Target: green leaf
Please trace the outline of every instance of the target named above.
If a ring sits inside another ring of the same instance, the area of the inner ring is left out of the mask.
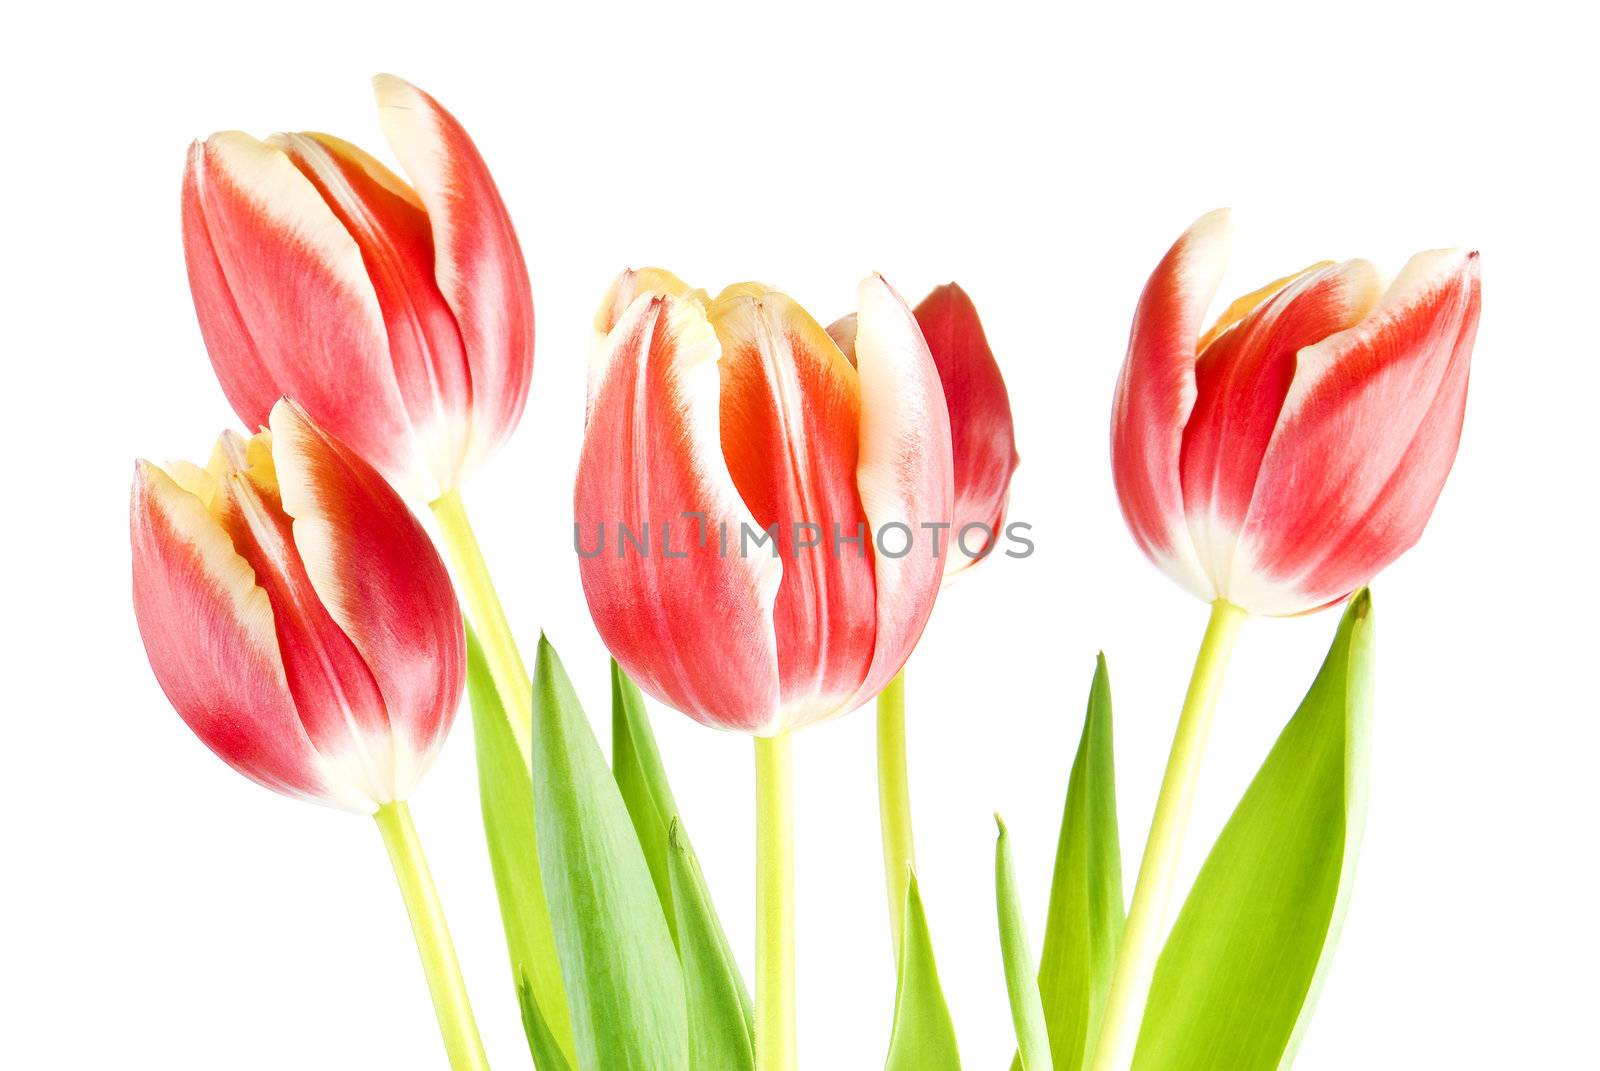
[[[1289,1067],[1330,960],[1352,885],[1367,796],[1372,650],[1371,600],[1364,590],[1352,598],[1324,664],[1296,714],[1283,731],[1209,854],[1158,961],[1133,1065],[1140,1071],[1267,1071]]]
[[[615,779],[644,853],[663,912],[676,945],[678,941],[677,914],[673,906],[669,867],[669,827],[678,813],[639,689],[612,659],[611,666],[612,698],[612,762]]]
[[[533,995],[531,984],[524,977],[518,984],[518,994],[524,1028],[533,1058],[536,1071],[571,1071],[571,1066],[554,1037],[540,1012]]]
[[[1112,708],[1108,670],[1103,653],[1098,657],[1077,752],[1072,765],[1060,829],[1038,980],[1055,1071],[1081,1071],[1105,1006],[1125,918],[1113,758]]]
[[[674,819],[668,830],[668,868],[672,903],[676,905],[678,944],[685,985],[691,1071],[755,1071],[753,1012],[750,996],[712,904],[701,870],[680,824]]]
[[[613,659],[611,666],[612,694],[613,772],[651,872],[661,907],[682,960],[688,1004],[691,1067],[719,1070],[753,1066],[753,1011],[749,993],[717,915],[678,812],[649,721],[642,694]]]
[[[930,935],[916,877],[912,872],[907,885],[904,917],[905,927],[899,964],[893,1031],[885,1071],[960,1071],[960,1061],[954,1027],[940,984]]]
[[[570,1008],[579,1068],[583,1071],[657,1071],[687,1066],[688,1050],[684,987],[676,952],[627,809],[561,662],[548,641],[541,636],[534,675],[532,779],[540,863]]]
[[[468,679],[485,835],[515,983],[521,988],[525,983],[568,1064],[575,1060],[575,1049],[559,961],[538,858],[530,777],[475,634],[467,628]]]
[[[1003,821],[996,815],[997,829],[995,871],[1000,940],[1008,993],[1018,1045],[1017,1057],[1024,1071],[1053,1071],[1050,1044],[1037,982],[1037,971],[1031,951],[1017,889],[1007,831]]]
[[[677,810],[640,691],[613,660],[611,667],[613,707],[613,771],[646,858],[661,906],[683,962],[688,1008],[692,1068],[733,1069],[753,1063],[753,1012],[749,993],[717,915]]]

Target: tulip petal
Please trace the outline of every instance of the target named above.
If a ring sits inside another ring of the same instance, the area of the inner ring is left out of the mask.
[[[1194,368],[1203,318],[1220,282],[1229,246],[1229,213],[1220,209],[1201,217],[1178,239],[1154,271],[1141,295],[1131,330],[1128,351],[1115,394],[1111,441],[1113,473],[1123,514],[1137,542],[1156,563],[1192,592],[1209,600],[1217,595],[1194,549],[1185,521],[1180,472],[1181,439],[1197,397]]]
[[[249,564],[271,604],[277,641],[290,691],[302,724],[315,747],[341,782],[355,787],[378,804],[394,799],[394,757],[387,709],[370,669],[319,599],[294,543],[290,519],[282,508],[266,432],[249,442],[230,432],[224,433],[212,465],[219,482],[216,513],[236,552]]]
[[[413,191],[383,165],[356,146],[327,134],[275,134],[267,143],[283,152],[310,182],[358,246],[384,318],[393,373],[420,452],[439,488],[449,487],[464,466],[471,427],[472,382],[455,317],[435,283],[433,241],[428,217]]]
[[[528,274],[515,232],[497,188],[479,152],[458,121],[427,94],[397,77],[381,74],[373,79],[383,132],[426,207],[433,238],[437,288],[455,314],[470,367],[473,403],[472,458],[479,459],[513,431],[525,407],[533,363],[534,315]]]
[[[298,716],[279,651],[271,605],[248,563],[239,555],[205,504],[153,464],[137,463],[131,505],[134,610],[149,659],[161,687],[183,720],[208,748],[245,776],[278,792],[367,813],[377,804],[331,778]]]
[[[234,296],[208,224],[202,190],[215,182],[207,178],[210,146],[198,140],[192,144],[183,175],[181,206],[182,234],[188,278],[203,339],[228,402],[249,427],[260,426],[280,392],[251,333],[251,328]]]
[[[1217,338],[1234,325],[1248,316],[1258,307],[1292,283],[1313,272],[1332,266],[1337,262],[1326,260],[1317,262],[1302,270],[1274,280],[1232,302],[1197,342],[1197,352],[1203,354]]]
[[[873,657],[864,681],[845,711],[876,695],[900,669],[923,631],[942,580],[949,540],[932,540],[927,525],[949,525],[954,507],[953,465],[950,423],[939,374],[911,309],[880,275],[873,274],[859,284],[855,346],[860,388],[860,449],[857,480],[870,531],[875,534],[876,630]],[[911,534],[909,551],[898,557],[900,525]]]
[[[573,496],[582,585],[597,629],[623,669],[643,689],[707,725],[756,733],[778,729],[779,695],[773,608],[782,575],[782,564],[759,550],[741,554],[742,532],[758,528],[738,494],[723,457],[720,433],[718,342],[700,304],[661,294],[640,294],[613,328],[598,374]]]
[[[1295,372],[1297,352],[1360,322],[1383,292],[1376,267],[1359,259],[1303,273],[1253,308],[1200,355],[1195,368],[1197,400],[1183,434],[1180,468],[1185,509],[1195,550],[1221,595],[1228,598],[1235,546],[1255,491],[1259,470]]]
[[[996,542],[1003,520],[1012,475],[1018,463],[1012,415],[1007,389],[972,300],[956,283],[950,283],[933,290],[913,311],[937,368],[949,415],[954,468],[955,493],[951,551],[946,558],[945,574],[952,577],[976,563]],[[966,527],[980,524],[990,533],[983,542],[975,531],[970,541],[963,536]]]
[[[405,799],[443,741],[456,710],[464,683],[465,653],[462,620],[447,571],[424,529],[374,469],[312,422],[301,407],[284,400],[271,414],[273,458],[284,511],[293,519],[293,539],[314,592],[372,673],[396,739],[394,793]]]
[[[653,293],[691,300],[706,308],[710,305],[709,297],[703,289],[694,288],[670,271],[653,266],[637,269],[624,269],[613,282],[595,315],[593,326],[598,339],[602,342],[640,293]]]
[[[842,712],[841,705],[857,691],[873,654],[875,623],[874,573],[868,525],[856,481],[861,414],[857,373],[819,324],[788,296],[755,283],[728,287],[711,305],[710,318],[721,344],[721,435],[723,456],[739,494],[758,526],[775,531],[774,546],[783,563],[782,580],[774,610],[784,728],[794,728]]]
[[[1344,597],[1417,541],[1443,487],[1460,439],[1471,355],[1481,305],[1478,254],[1441,250],[1414,256],[1374,310],[1360,324],[1301,351],[1295,376],[1262,464],[1259,482],[1241,540],[1241,551],[1248,549],[1247,567],[1234,569],[1244,606],[1267,614],[1297,613]]]
[[[858,318],[856,313],[852,312],[835,321],[826,328],[827,332],[852,366],[856,366],[855,344]]]
[[[396,479],[414,469],[409,423],[393,374],[383,316],[359,248],[312,185],[285,154],[240,132],[223,132],[193,147],[185,176],[183,200],[185,254],[202,333],[223,390],[247,427],[264,427],[275,399],[288,394],[325,417],[333,433]]]
[[[647,293],[665,295],[694,301],[703,308],[709,308],[710,300],[704,290],[692,288],[675,274],[660,268],[647,267],[640,269],[625,269],[616,277],[597,311],[593,321],[594,333],[589,362],[586,403],[591,408],[610,355],[609,333],[638,296]]]

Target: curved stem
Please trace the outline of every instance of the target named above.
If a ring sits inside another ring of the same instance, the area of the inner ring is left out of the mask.
[[[794,976],[793,797],[790,735],[786,733],[770,738],[756,737],[757,927],[755,1022],[758,1071],[793,1071],[797,1064],[796,1019]]]
[[[1118,953],[1112,984],[1090,1066],[1091,1071],[1127,1071],[1131,1066],[1150,986],[1165,933],[1168,906],[1207,740],[1226,665],[1246,612],[1220,598],[1214,603],[1179,720]]]
[[[905,711],[905,671],[903,667],[877,698],[877,738],[880,815],[886,886],[889,903],[895,962],[899,963],[904,922],[904,909],[909,870],[915,865],[915,852],[910,805],[906,752]]]
[[[505,706],[512,733],[526,761],[531,755],[531,711],[532,696],[530,679],[489,573],[487,566],[458,492],[452,489],[429,505],[441,528],[446,550],[456,570],[468,617],[481,644],[492,678]]]
[[[488,1066],[442,907],[406,803],[401,801],[381,806],[374,817],[390,857],[411,923],[450,1064],[454,1071],[487,1071]]]

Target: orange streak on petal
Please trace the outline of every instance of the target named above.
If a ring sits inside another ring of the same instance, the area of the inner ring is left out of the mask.
[[[825,717],[858,688],[871,660],[876,624],[872,555],[867,520],[856,485],[860,403],[856,374],[835,343],[799,305],[785,295],[751,283],[727,289],[711,306],[710,314],[721,344],[721,446],[732,480],[759,527],[776,527],[776,541],[784,567],[774,617],[785,720],[794,723]]]

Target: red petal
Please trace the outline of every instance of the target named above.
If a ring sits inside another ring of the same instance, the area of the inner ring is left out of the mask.
[[[360,249],[367,272],[383,314],[394,377],[423,458],[439,487],[451,487],[464,466],[471,427],[472,384],[456,318],[435,284],[433,240],[428,217],[412,191],[386,167],[355,146],[324,134],[281,134],[269,139],[309,180]]]
[[[367,665],[319,599],[295,546],[290,518],[282,508],[270,461],[252,454],[242,439],[228,432],[219,447],[223,455],[217,513],[237,553],[249,564],[271,603],[274,626],[290,692],[301,721],[314,746],[345,783],[359,787],[364,794],[381,804],[394,798],[394,758],[386,706]]]
[[[296,713],[277,644],[272,607],[254,575],[202,503],[155,466],[142,462],[136,467],[130,517],[134,611],[149,659],[161,687],[184,721],[213,752],[244,775],[277,792],[365,811],[373,810],[374,802],[329,780],[320,757]]]
[[[756,733],[775,731],[779,709],[777,653],[772,614],[782,567],[764,554],[740,555],[741,527],[757,528],[729,477],[719,438],[718,342],[698,302],[645,293],[620,317],[594,370],[595,384],[574,493],[575,530],[583,587],[596,628],[618,662],[643,689],[707,725]],[[623,529],[647,542],[644,552],[625,540]],[[702,513],[699,523],[684,511]]]
[[[372,673],[395,737],[395,795],[404,799],[442,743],[458,706],[464,680],[465,655],[462,619],[446,568],[426,533],[398,496],[368,464],[317,426],[295,405],[281,401],[272,413],[273,455],[283,507],[292,519],[295,546],[317,597]]]
[[[208,226],[202,188],[211,186],[217,180],[207,177],[209,145],[198,141],[192,144],[185,167],[182,189],[182,232],[188,278],[203,338],[227,400],[249,427],[261,427],[280,391],[251,332],[251,328],[235,299]]]
[[[1259,470],[1293,377],[1297,352],[1359,322],[1382,293],[1377,271],[1366,261],[1351,261],[1300,275],[1218,337],[1199,358],[1196,367],[1197,401],[1184,431],[1181,458],[1182,490],[1191,536],[1201,562],[1223,596],[1228,597],[1235,545],[1254,494]]]
[[[1262,469],[1242,541],[1250,550],[1256,589],[1241,593],[1246,608],[1277,614],[1293,613],[1337,599],[1362,585],[1419,538],[1453,463],[1462,425],[1471,354],[1481,303],[1477,255],[1446,251],[1415,256],[1373,312],[1362,323],[1303,351]]]
[[[534,315],[528,274],[512,223],[493,180],[479,152],[458,121],[429,95],[395,76],[378,75],[374,80],[383,131],[425,206],[433,235],[436,278],[440,292],[455,314],[471,371],[474,458],[479,459],[513,431],[525,406],[533,363]]]
[[[777,529],[774,544],[784,564],[774,615],[784,727],[790,728],[832,715],[860,686],[872,657],[875,627],[874,556],[856,481],[860,407],[856,372],[821,327],[789,297],[755,284],[729,287],[711,306],[710,316],[721,344],[721,442],[729,474],[759,527]]]
[[[953,538],[958,538],[967,525],[982,525],[995,534],[1002,524],[1011,478],[1018,462],[1011,409],[1004,380],[990,348],[973,302],[957,284],[951,283],[934,289],[915,309],[915,315],[939,373],[950,421],[955,491]],[[946,575],[953,575],[978,561],[955,547],[946,562]],[[975,550],[981,534],[975,531],[966,545]]]
[[[196,308],[209,353],[225,393],[248,428],[263,427],[278,396],[292,396],[325,420],[331,431],[394,479],[421,479],[412,445],[410,422],[395,382],[383,317],[360,250],[315,189],[283,153],[237,132],[226,132],[193,147],[184,183],[185,249]],[[438,494],[438,488],[412,485],[413,492]]]
[[[1195,553],[1185,522],[1180,473],[1182,435],[1196,399],[1194,368],[1203,319],[1222,274],[1228,246],[1228,214],[1219,210],[1199,218],[1171,248],[1147,282],[1134,317],[1126,359],[1117,385],[1111,427],[1111,450],[1114,479],[1123,513],[1136,540],[1153,560],[1188,589],[1209,600],[1216,595]]]

